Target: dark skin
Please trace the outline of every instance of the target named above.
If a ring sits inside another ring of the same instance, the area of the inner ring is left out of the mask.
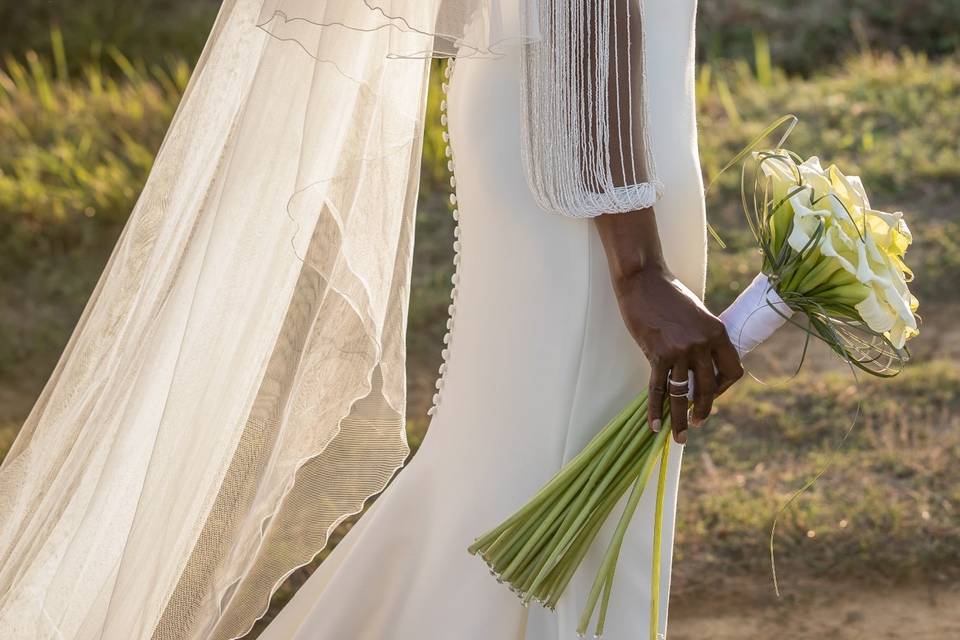
[[[674,437],[678,443],[686,443],[688,426],[701,427],[709,416],[715,399],[743,376],[743,367],[721,321],[706,308],[700,298],[671,273],[664,259],[653,209],[598,216],[595,220],[607,257],[613,285],[626,326],[640,346],[651,365],[649,412],[650,428],[657,433],[662,425],[664,400],[669,398]],[[688,379],[688,370],[692,371],[694,402],[688,418],[688,401],[686,397],[671,397],[668,377],[680,382]]]
[[[613,285],[624,322],[651,364],[648,416],[651,430],[658,432],[662,426],[664,401],[668,399],[674,438],[679,443],[686,443],[688,425],[701,426],[710,415],[714,400],[743,376],[743,367],[721,321],[706,308],[700,298],[672,274],[663,255],[653,208],[630,212],[602,215],[595,219],[608,261]],[[612,180],[617,187],[647,180],[643,148],[630,149],[626,141],[640,139],[641,123],[636,122],[634,104],[641,104],[643,82],[639,76],[628,77],[626,66],[615,61],[634,60],[634,74],[641,69],[640,49],[643,33],[638,11],[629,11],[630,0],[614,3],[611,13],[610,70],[607,91],[611,111],[609,121]],[[679,395],[683,388],[669,385],[668,378],[678,382],[688,381],[694,391],[694,403],[688,414],[688,400],[684,392],[679,398],[669,395],[673,388]],[[587,77],[594,77],[594,58],[588,54],[580,58]],[[593,50],[594,34],[587,32],[585,52]],[[591,97],[583,95],[584,104],[590,104]]]

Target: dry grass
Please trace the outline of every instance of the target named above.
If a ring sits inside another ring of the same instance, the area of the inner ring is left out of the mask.
[[[805,482],[830,463],[828,471],[781,515],[776,537],[780,574],[788,582],[792,576],[838,579],[856,577],[946,579],[960,577],[960,483],[956,483],[960,459],[960,372],[953,362],[935,361],[911,368],[894,380],[862,379],[858,385],[849,373],[835,372],[740,385],[723,400],[702,437],[694,437],[687,448],[678,523],[677,587],[681,591],[711,587],[701,577],[765,573],[769,570],[767,539],[774,515]],[[844,442],[843,438],[860,404],[861,415]]]

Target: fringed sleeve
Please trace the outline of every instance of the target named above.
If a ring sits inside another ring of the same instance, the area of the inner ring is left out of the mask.
[[[526,45],[523,60],[524,137],[523,146],[525,167],[529,183],[542,209],[573,217],[590,217],[608,213],[628,212],[651,207],[662,193],[662,185],[657,181],[652,147],[648,133],[645,88],[642,0],[541,0],[538,5],[530,5],[528,10],[536,10],[541,39]]]

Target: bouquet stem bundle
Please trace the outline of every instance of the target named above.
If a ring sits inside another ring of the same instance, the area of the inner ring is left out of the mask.
[[[663,497],[666,481],[665,463],[669,449],[669,409],[661,432],[654,434],[647,426],[648,393],[644,391],[631,402],[556,476],[535,495],[521,510],[476,541],[468,550],[483,557],[499,580],[510,585],[526,604],[535,601],[550,609],[554,608],[600,529],[616,505],[632,486],[632,490],[596,577],[577,631],[583,635],[599,603],[600,611],[596,634],[602,634],[618,556],[628,527],[657,461],[662,461],[658,488],[658,523],[662,523]],[[659,546],[662,526],[658,525],[655,535],[655,546]]]

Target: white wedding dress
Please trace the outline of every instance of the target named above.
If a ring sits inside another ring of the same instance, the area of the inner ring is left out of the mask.
[[[447,362],[435,415],[420,451],[262,634],[264,640],[540,640],[572,638],[603,549],[615,523],[609,521],[554,613],[533,605],[525,609],[514,595],[492,578],[483,562],[465,551],[473,539],[515,511],[589,441],[600,427],[647,384],[648,365],[620,318],[600,240],[592,221],[547,214],[539,208],[524,177],[521,155],[520,45],[514,45],[501,60],[465,59],[456,62],[449,89],[449,117],[461,221],[459,279]],[[673,272],[694,291],[703,291],[706,253],[705,212],[698,156],[694,92],[694,44],[695,0],[646,0],[645,7],[650,128],[660,180],[668,187],[655,208],[666,258]],[[610,640],[643,638],[648,625],[654,499],[649,491],[634,518],[618,567],[606,627]],[[662,564],[661,633],[665,633],[675,501],[682,446],[671,453]]]

